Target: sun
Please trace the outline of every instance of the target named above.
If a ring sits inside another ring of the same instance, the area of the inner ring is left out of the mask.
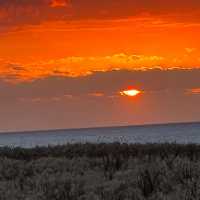
[[[131,89],[129,90],[125,90],[120,92],[121,95],[124,96],[128,96],[132,97],[136,96],[142,92],[136,89]]]

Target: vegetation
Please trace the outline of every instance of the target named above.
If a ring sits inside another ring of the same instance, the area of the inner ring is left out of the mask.
[[[0,149],[0,200],[98,200],[196,200],[200,199],[200,145],[190,144],[186,145],[174,144],[124,144],[115,143],[111,144],[69,144],[61,146],[50,147],[37,147],[32,149],[12,148],[4,147]]]

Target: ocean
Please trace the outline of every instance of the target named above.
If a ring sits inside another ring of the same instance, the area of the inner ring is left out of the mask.
[[[37,146],[60,145],[68,143],[84,143],[88,142],[93,143],[99,143],[103,142],[108,143],[114,142],[127,143],[162,143],[166,142],[187,143],[200,143],[200,123],[179,123],[175,124],[166,124],[154,125],[134,126],[118,127],[96,128],[74,129],[58,130],[23,132],[4,133],[0,133],[0,146],[19,147],[29,148]]]

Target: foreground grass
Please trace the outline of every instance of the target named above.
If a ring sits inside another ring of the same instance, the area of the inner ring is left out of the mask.
[[[114,143],[115,144],[79,144],[50,147],[39,147],[31,149],[11,148],[0,148],[0,200],[96,200],[141,200],[145,199],[154,200],[195,200],[200,199],[200,145],[156,144],[144,144],[146,145],[135,144],[131,145]]]

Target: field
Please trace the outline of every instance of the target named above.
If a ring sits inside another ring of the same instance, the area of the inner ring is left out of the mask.
[[[151,200],[195,200],[200,199],[200,146],[193,144],[184,145],[172,144],[134,144],[130,145],[126,144],[112,143],[114,144],[69,144],[61,146],[50,147],[38,147],[31,149],[1,147],[0,152],[0,200],[142,200],[146,199]]]

